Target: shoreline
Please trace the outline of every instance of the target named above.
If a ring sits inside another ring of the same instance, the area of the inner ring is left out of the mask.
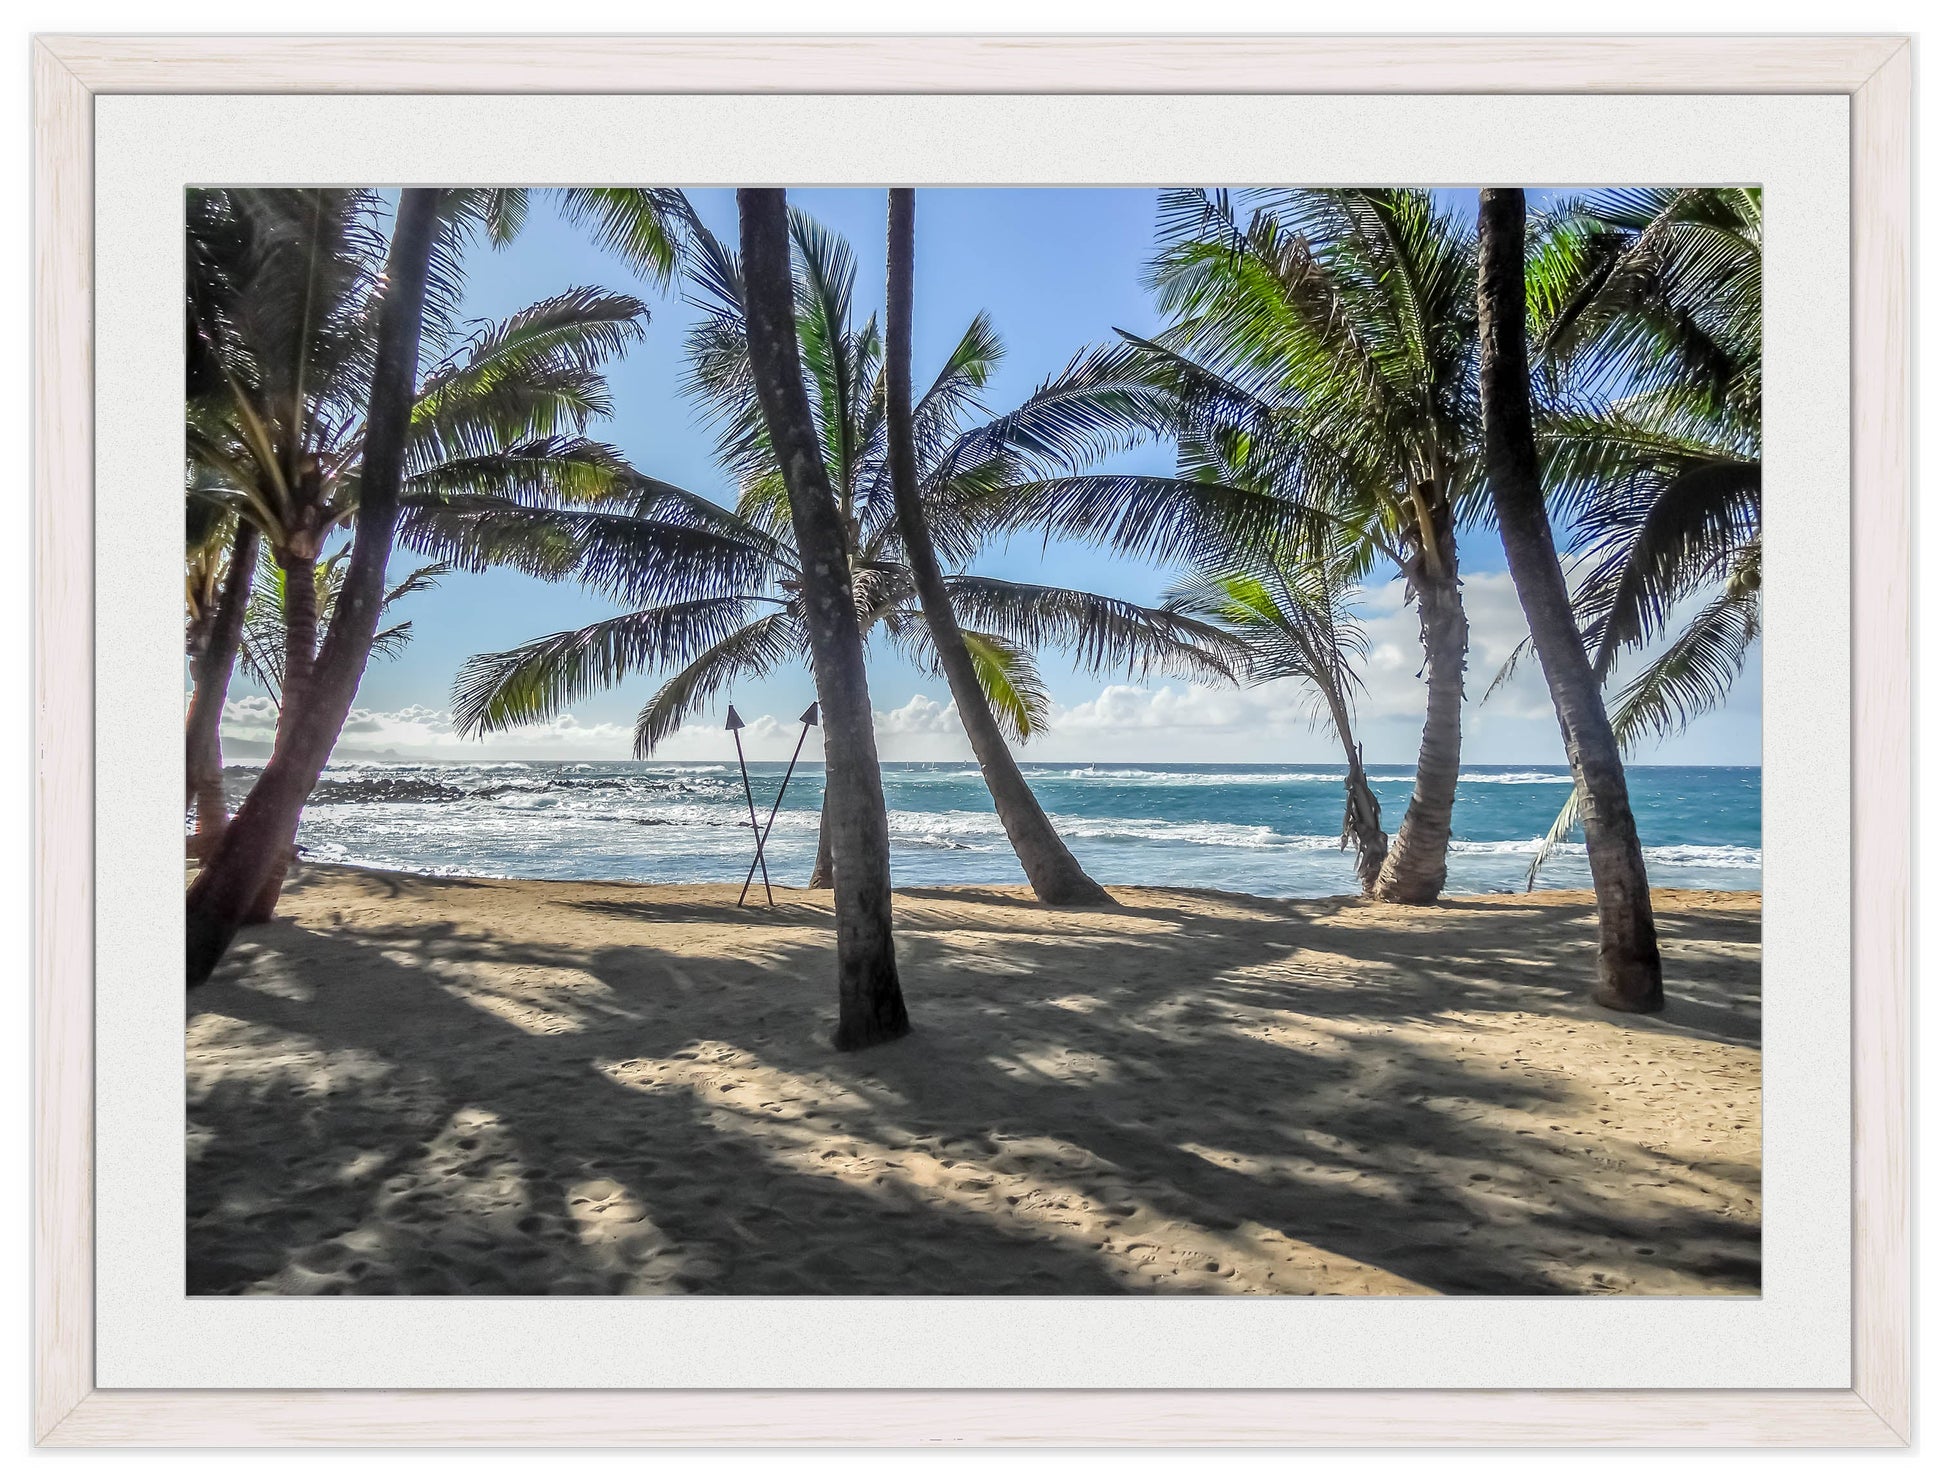
[[[1759,892],[1656,891],[1669,974],[1669,1013],[1634,1019],[1586,1001],[1594,941],[1591,893],[1559,891],[1449,898],[1435,908],[1112,885],[1116,908],[1046,910],[1021,886],[901,887],[893,900],[913,1036],[852,1056],[831,1051],[830,893],[777,887],[777,909],[735,908],[736,883],[672,886],[422,876],[301,863],[279,922],[253,929],[188,1008],[190,1291],[280,1293],[1745,1293],[1759,1291]]]

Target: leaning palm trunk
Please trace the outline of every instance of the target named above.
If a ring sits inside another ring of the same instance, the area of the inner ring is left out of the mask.
[[[231,677],[242,640],[245,614],[255,571],[260,539],[256,526],[239,521],[219,602],[193,666],[194,688],[186,720],[187,795],[196,808],[195,852],[204,859],[221,835],[227,823],[221,743],[221,718]]]
[[[753,381],[785,484],[802,572],[803,613],[824,729],[826,756],[826,809],[831,845],[839,972],[839,1020],[833,1043],[840,1050],[860,1048],[901,1036],[910,1029],[896,965],[892,932],[889,839],[863,653],[840,514],[821,457],[802,375],[796,336],[787,213],[783,190],[741,189],[738,193],[748,344]]]
[[[1373,894],[1387,856],[1388,841],[1383,829],[1380,807],[1363,767],[1362,749],[1355,740],[1350,713],[1342,697],[1326,691],[1326,704],[1346,754],[1347,770],[1345,784],[1347,800],[1340,845],[1356,845],[1355,870],[1364,894]]]
[[[284,651],[278,722],[273,750],[288,742],[291,727],[307,724],[309,698],[317,656],[319,623],[318,566],[315,555],[287,549],[279,554],[283,589]],[[292,847],[281,850],[243,919],[245,925],[261,924],[272,920],[293,856]]]
[[[1479,221],[1480,375],[1486,472],[1509,566],[1552,697],[1579,795],[1599,920],[1596,1001],[1609,1009],[1652,1013],[1663,1005],[1661,965],[1643,856],[1631,809],[1621,757],[1574,614],[1546,513],[1534,438],[1525,332],[1524,243],[1526,215],[1524,191],[1517,189],[1482,190]]]
[[[385,568],[391,554],[439,197],[438,190],[402,190],[387,267],[388,285],[377,328],[377,351],[367,416],[361,497],[346,577],[334,607],[330,629],[310,674],[301,715],[294,715],[288,683],[284,694],[285,720],[268,764],[187,894],[187,976],[191,988],[206,981],[275,872],[287,861],[302,810],[337,741],[371,651],[385,592]]]
[[[1450,506],[1441,501],[1431,522],[1433,549],[1417,551],[1405,573],[1407,585],[1419,608],[1422,645],[1426,661],[1427,707],[1411,797],[1372,892],[1377,899],[1407,904],[1430,904],[1445,887],[1453,808],[1460,764],[1462,711],[1468,634],[1457,571],[1457,553]]]
[[[914,192],[908,188],[888,191],[888,277],[885,361],[888,452],[894,501],[909,568],[932,643],[998,815],[1037,899],[1048,906],[1113,904],[1107,893],[1084,871],[1051,824],[1021,772],[989,706],[951,603],[921,502],[912,420],[911,366],[914,236]]]

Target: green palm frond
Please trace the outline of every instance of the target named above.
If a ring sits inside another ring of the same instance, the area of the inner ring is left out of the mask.
[[[648,518],[599,507],[537,507],[504,499],[460,495],[404,509],[398,539],[408,547],[472,572],[504,566],[547,580],[572,580],[625,603],[645,605],[746,592],[760,588],[774,573],[763,548],[740,536],[681,519]]]
[[[285,595],[287,574],[277,562],[259,562],[245,610],[244,632],[238,655],[246,674],[278,701],[282,691],[286,652]],[[313,568],[320,631],[331,622],[345,578],[348,547],[337,550]],[[454,569],[445,562],[434,562],[416,567],[384,593],[379,612],[386,613],[405,599],[432,590]],[[373,656],[382,659],[396,658],[410,642],[411,626],[409,620],[380,630],[374,641]]]
[[[638,714],[634,736],[635,755],[645,758],[720,691],[742,678],[764,674],[784,663],[803,656],[806,638],[796,612],[786,609],[765,616],[729,634],[705,650],[661,686]]]
[[[484,496],[541,509],[556,505],[600,504],[620,507],[643,497],[645,482],[614,447],[578,436],[551,436],[500,444],[479,453],[409,467],[402,485],[406,503],[421,506],[460,496]],[[355,485],[355,475],[344,482]]]
[[[997,722],[1018,742],[1024,742],[1046,728],[1052,704],[1028,651],[998,635],[963,628],[962,638],[982,690]]]
[[[1631,751],[1650,735],[1673,736],[1700,715],[1719,706],[1727,698],[1761,630],[1760,597],[1754,592],[1724,591],[1687,622],[1668,646],[1622,687],[1610,711],[1618,743]]]
[[[1144,675],[1155,672],[1207,678],[1235,679],[1234,665],[1241,657],[1237,644],[1221,628],[1183,613],[1076,590],[963,575],[945,579],[954,610],[967,627],[982,630],[1027,650],[1055,647],[1073,656],[1076,666],[1096,674],[1113,671]]]
[[[1762,216],[1760,193],[1734,188],[1606,190],[1567,202],[1537,225],[1530,254],[1529,295],[1535,345],[1557,380],[1567,371],[1606,394],[1675,385],[1754,425],[1761,405]]]
[[[1597,518],[1583,519],[1580,567],[1573,597],[1578,619],[1584,623],[1590,656],[1598,677],[1606,678],[1622,653],[1645,644],[1662,631],[1673,607],[1711,582],[1722,582],[1736,553],[1754,536],[1760,525],[1760,465],[1744,460],[1694,462],[1659,485],[1602,503]]]
[[[629,675],[684,662],[709,651],[748,626],[751,599],[739,596],[678,603],[619,615],[577,629],[545,636],[507,651],[478,655],[467,661],[455,681],[453,696],[454,729],[458,735],[471,737],[548,720],[590,693],[615,685]]]
[[[996,528],[1006,531],[1037,529],[1053,536],[1095,541],[1116,552],[1154,561],[1197,564],[1220,561],[1224,552],[1264,545],[1321,544],[1331,541],[1340,523],[1331,511],[1301,506],[1260,489],[1200,479],[1131,474],[1085,474],[1025,482],[1009,487]]]
[[[638,272],[659,286],[668,283],[676,270],[686,236],[695,228],[693,208],[679,189],[604,187],[562,188],[559,193],[562,213],[570,222],[588,228],[596,243],[614,252]]]
[[[1242,652],[1242,677],[1253,686],[1291,678],[1304,684],[1349,746],[1358,681],[1357,666],[1368,654],[1368,640],[1350,605],[1358,589],[1358,564],[1349,546],[1341,546],[1334,556],[1322,559],[1273,550],[1257,552],[1226,569],[1206,570],[1186,578],[1164,595],[1166,610],[1197,616],[1222,627]]]
[[[1525,890],[1530,892],[1534,889],[1541,871],[1554,852],[1581,823],[1584,799],[1578,783],[1571,791],[1564,805],[1541,838],[1531,859],[1525,881]]]

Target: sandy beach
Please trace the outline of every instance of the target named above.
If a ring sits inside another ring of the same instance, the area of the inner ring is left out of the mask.
[[[295,875],[276,924],[247,929],[211,982],[187,996],[188,1291],[237,1294],[1324,1294],[1753,1294],[1759,1290],[1759,896],[1732,892],[1656,892],[1670,1009],[1657,1019],[1613,1015],[1587,1002],[1595,915],[1585,892],[1455,898],[1429,909],[1112,886],[1116,910],[1046,911],[1021,887],[903,889],[894,904],[912,1036],[861,1054],[834,1053],[830,895],[780,889],[774,911],[737,909],[735,888],[437,879],[306,865]]]

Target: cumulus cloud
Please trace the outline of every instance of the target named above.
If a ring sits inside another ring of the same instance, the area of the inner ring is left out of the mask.
[[[958,736],[963,735],[956,703],[943,703],[916,693],[908,702],[892,711],[874,711],[874,732],[881,738],[905,737]]]
[[[450,711],[413,704],[390,712],[355,707],[348,716],[333,756],[344,758],[398,757],[411,760],[469,760],[491,755],[590,760],[628,756],[632,742],[632,728],[611,723],[584,724],[570,713],[545,724],[504,732],[486,743],[461,739],[454,731]],[[227,699],[221,728],[226,752],[235,756],[262,756],[276,736],[277,706],[265,695],[243,695]]]
[[[1049,729],[1023,749],[1032,758],[1066,761],[1330,761],[1339,747],[1308,687],[1287,679],[1248,689],[1186,682],[1112,683],[1052,710]],[[1465,734],[1468,759],[1483,763],[1557,761],[1562,743],[1539,665],[1530,658],[1488,696],[1488,687],[1527,629],[1509,574],[1493,571],[1465,578],[1469,633]],[[337,750],[337,756],[445,760],[503,757],[574,760],[624,759],[632,755],[632,726],[563,716],[550,723],[500,733],[484,744],[457,738],[447,710],[413,705],[390,711],[354,709]],[[1356,605],[1371,645],[1355,701],[1359,739],[1373,764],[1409,763],[1416,753],[1426,703],[1417,612],[1407,604],[1402,580],[1365,588]],[[972,756],[952,701],[917,693],[900,704],[873,712],[880,753],[885,761],[966,761]],[[1755,658],[1728,717],[1714,717],[1654,760],[1722,760],[1706,737],[1718,725],[1736,755],[1753,751],[1760,692],[1760,658]],[[231,697],[222,722],[226,750],[236,757],[262,757],[275,735],[276,707],[263,695]],[[782,761],[790,755],[802,730],[796,715],[746,715],[743,748],[752,760]],[[684,761],[732,759],[734,746],[716,721],[685,727],[658,749],[658,757]],[[822,757],[815,734],[805,750],[809,760]]]

